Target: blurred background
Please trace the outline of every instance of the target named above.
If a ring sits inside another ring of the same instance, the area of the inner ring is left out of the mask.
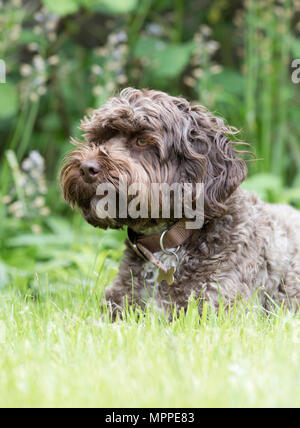
[[[300,85],[292,82],[292,60],[300,57],[300,0],[40,0],[1,0],[0,5],[0,58],[6,63],[6,83],[0,83],[0,288],[17,287],[22,292],[41,297],[45,291],[55,292],[77,281],[84,287],[109,283],[116,271],[121,254],[124,232],[96,231],[84,223],[78,214],[71,211],[62,200],[57,177],[63,155],[70,150],[69,136],[81,137],[78,128],[81,119],[92,109],[98,107],[122,88],[128,86],[154,88],[203,104],[241,130],[241,138],[251,144],[258,160],[249,165],[250,172],[245,187],[258,193],[264,200],[288,203],[300,208]]]

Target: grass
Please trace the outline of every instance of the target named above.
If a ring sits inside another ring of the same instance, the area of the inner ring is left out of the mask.
[[[129,311],[126,320],[111,323],[105,310],[100,310],[100,300],[105,286],[112,283],[122,252],[123,232],[95,230],[81,220],[79,216],[74,216],[73,222],[53,217],[48,222],[48,231],[37,235],[19,231],[18,236],[7,238],[2,252],[4,267],[0,288],[0,407],[300,407],[300,382],[299,363],[300,341],[300,315],[285,313],[278,308],[270,315],[251,307],[246,311],[242,308],[234,308],[229,317],[222,309],[218,315],[208,312],[200,319],[195,304],[191,303],[187,314],[169,324],[150,308],[140,317]]]
[[[222,407],[300,407],[300,382],[299,363],[300,341],[300,316],[278,312],[267,316],[253,308],[247,311],[235,309],[229,317],[221,311],[218,316],[211,314],[200,319],[195,304],[191,303],[188,313],[169,324],[150,308],[141,318],[130,312],[126,320],[111,323],[106,313],[100,311],[99,298],[105,284],[90,277],[78,279],[78,273],[69,271],[68,284],[48,282],[46,275],[39,275],[36,279],[40,292],[36,297],[13,284],[3,290],[0,297],[0,407]],[[111,282],[115,265],[107,266],[105,283]],[[92,273],[95,263],[91,261],[89,267]],[[111,277],[107,276],[107,271],[111,272]]]

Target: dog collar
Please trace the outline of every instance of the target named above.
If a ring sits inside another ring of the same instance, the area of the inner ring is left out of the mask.
[[[186,229],[186,219],[181,219],[168,229],[167,229],[162,232],[150,235],[144,236],[139,235],[129,228],[128,229],[128,241],[131,247],[139,257],[146,261],[149,261],[159,269],[159,274],[158,281],[166,280],[170,286],[174,281],[175,267],[168,269],[155,257],[154,253],[161,251],[167,254],[174,255],[178,261],[177,252],[182,244],[191,236],[193,229]]]

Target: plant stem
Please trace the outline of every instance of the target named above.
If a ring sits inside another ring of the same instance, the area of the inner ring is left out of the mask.
[[[31,103],[29,110],[28,118],[24,129],[22,138],[19,146],[17,150],[17,156],[19,160],[23,157],[27,149],[27,147],[31,137],[33,129],[37,116],[39,109],[39,101],[36,101]]]
[[[273,173],[283,176],[285,168],[284,161],[285,156],[284,155],[285,144],[287,143],[286,138],[288,133],[287,129],[288,103],[290,93],[288,85],[288,78],[287,74],[290,48],[290,19],[289,19],[291,8],[291,4],[289,0],[286,0],[283,6],[282,17],[280,21],[280,25],[282,33],[279,38],[279,59],[278,100],[278,109],[277,132],[276,147],[273,158]]]
[[[247,72],[246,73],[246,92],[245,96],[246,100],[246,118],[247,124],[249,131],[251,141],[257,141],[256,102],[256,96],[258,72],[257,55],[255,48],[256,25],[257,19],[257,6],[253,0],[249,0],[247,4],[246,27],[246,59],[245,63]],[[259,146],[258,148],[258,158],[261,155]]]
[[[145,21],[152,4],[153,0],[141,0],[137,11],[134,15],[130,23],[130,26],[128,30],[128,41],[130,46],[132,47],[135,43],[138,35],[140,31],[143,27]]]
[[[184,8],[184,4],[183,0],[175,0],[175,17],[176,25],[175,27],[173,40],[176,44],[182,41],[183,28]]]

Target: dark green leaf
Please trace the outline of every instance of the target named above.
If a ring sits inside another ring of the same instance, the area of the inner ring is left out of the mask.
[[[178,44],[165,43],[164,41],[148,37],[142,37],[138,42],[135,49],[135,56],[139,58],[147,58],[150,62],[149,67],[153,73],[160,77],[170,78],[178,76],[188,64],[194,46],[193,42]]]
[[[217,74],[212,77],[214,84],[222,86],[222,87],[226,93],[227,92],[232,95],[241,96],[242,96],[244,92],[245,82],[244,78],[241,74],[234,70],[228,69],[224,69],[221,73]]]

